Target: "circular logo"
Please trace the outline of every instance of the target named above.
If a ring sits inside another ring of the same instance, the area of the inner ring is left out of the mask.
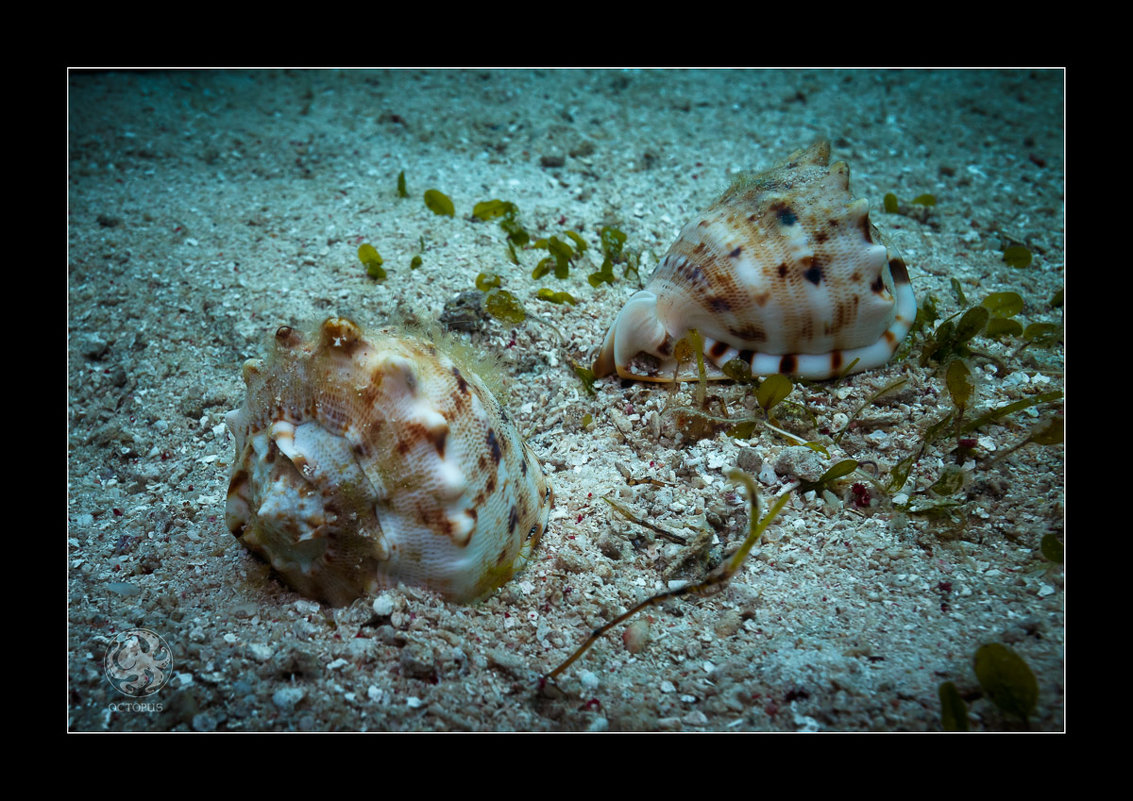
[[[168,680],[172,673],[172,658],[170,648],[161,636],[147,629],[132,629],[119,634],[109,648],[105,660],[105,672],[112,685],[123,694],[134,697],[148,696],[158,691]]]

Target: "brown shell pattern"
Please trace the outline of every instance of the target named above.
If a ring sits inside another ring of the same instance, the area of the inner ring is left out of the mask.
[[[617,372],[621,377],[657,381],[690,380],[697,378],[696,362],[679,364],[674,355],[674,343],[695,328],[703,338],[709,378],[727,378],[720,368],[732,359],[742,359],[756,376],[777,373],[821,379],[880,366],[888,361],[916,318],[916,301],[903,259],[883,242],[869,219],[868,201],[850,196],[848,167],[843,161],[829,165],[830,143],[821,140],[772,170],[740,180],[707,210],[685,226],[643,289],[630,298],[611,326],[593,368],[598,377]]]
[[[463,367],[431,343],[383,331],[367,333],[348,318],[330,317],[309,337],[290,327],[279,328],[268,360],[248,360],[243,369],[248,394],[244,405],[226,417],[236,445],[226,508],[226,524],[243,545],[264,558],[296,591],[334,605],[345,605],[359,596],[404,582],[434,589],[453,601],[473,601],[491,593],[524,565],[546,527],[553,496],[543,470],[499,403],[470,368]]]

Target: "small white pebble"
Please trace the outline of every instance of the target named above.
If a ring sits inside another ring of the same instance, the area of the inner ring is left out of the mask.
[[[650,624],[648,619],[640,619],[632,623],[624,630],[622,635],[623,643],[627,651],[632,654],[640,653],[646,646],[650,639]]]
[[[795,714],[794,718],[794,722],[798,732],[817,732],[821,731],[821,726],[815,718],[808,716]]]
[[[296,705],[305,697],[306,691],[298,687],[288,687],[279,690],[274,693],[272,697],[273,702],[278,709],[287,712],[293,710]]]
[[[394,607],[393,600],[387,595],[381,595],[374,599],[372,606],[374,614],[380,617],[386,617],[392,614]]]
[[[694,710],[682,718],[682,721],[687,725],[700,727],[708,724],[707,716],[701,710]]]

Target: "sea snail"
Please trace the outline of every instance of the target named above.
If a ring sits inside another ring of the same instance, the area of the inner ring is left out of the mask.
[[[242,369],[248,392],[244,405],[226,416],[236,447],[227,499],[226,524],[244,546],[263,557],[296,591],[333,605],[344,605],[358,597],[402,582],[431,588],[450,600],[473,601],[493,592],[525,564],[545,529],[554,496],[544,472],[497,400],[470,367],[429,342],[389,331],[366,332],[349,318],[331,317],[308,337],[288,326],[279,328],[267,361],[249,360]]]
[[[630,297],[609,330],[592,369],[598,378],[616,372],[624,378],[652,381],[692,380],[699,376],[696,359],[678,363],[673,346],[693,328],[703,337],[707,378],[728,378],[720,368],[736,357],[751,366],[752,375],[784,374],[820,380],[876,367],[888,362],[916,318],[916,300],[903,259],[883,242],[869,219],[868,201],[849,195],[849,167],[842,161],[829,166],[830,144],[822,139],[768,172],[740,179],[709,208],[685,226],[642,290]]]

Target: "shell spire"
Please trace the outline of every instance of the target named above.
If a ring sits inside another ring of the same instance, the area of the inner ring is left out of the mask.
[[[870,222],[868,201],[851,197],[847,163],[829,164],[830,144],[822,139],[769,171],[739,178],[714,204],[685,226],[643,289],[628,299],[607,334],[592,368],[598,378],[616,372],[624,378],[655,381],[694,380],[698,375],[695,363],[681,365],[674,356],[674,344],[694,328],[703,336],[708,378],[725,379],[724,364],[740,358],[755,375],[786,374],[820,380],[876,367],[888,362],[916,318],[916,300],[904,262]]]

